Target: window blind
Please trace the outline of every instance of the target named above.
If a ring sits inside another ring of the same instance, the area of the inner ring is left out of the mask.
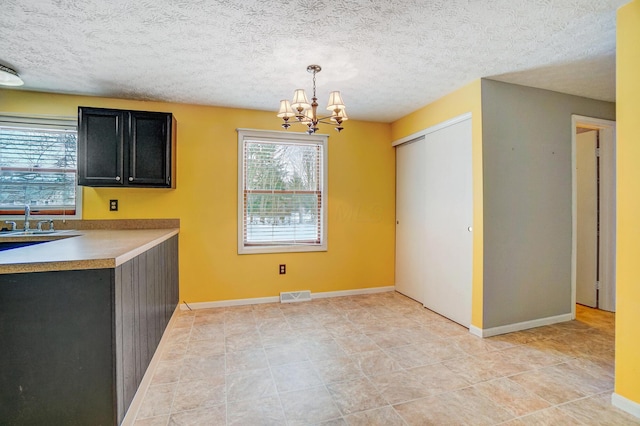
[[[29,205],[34,214],[61,215],[74,215],[76,211],[77,132],[75,119],[10,116],[0,116],[0,214],[9,215],[22,214],[25,204]]]
[[[242,140],[242,243],[244,247],[324,246],[324,184],[324,144],[315,140],[311,141],[271,140],[247,137]]]

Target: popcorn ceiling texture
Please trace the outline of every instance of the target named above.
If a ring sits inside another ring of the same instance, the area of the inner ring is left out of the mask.
[[[311,91],[311,75],[305,71],[308,64],[320,64],[324,70],[317,76],[319,104],[324,107],[330,90],[341,90],[350,117],[383,122],[393,121],[476,79],[485,77],[613,102],[615,97],[615,10],[628,0],[175,0],[2,0],[0,15],[0,62],[17,70],[26,82],[21,89],[212,105],[276,111],[280,99],[290,98],[297,87]]]

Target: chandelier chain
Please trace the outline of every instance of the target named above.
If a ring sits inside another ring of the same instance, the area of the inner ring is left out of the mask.
[[[313,98],[317,98],[316,93],[316,75],[317,71],[314,70],[313,75]]]

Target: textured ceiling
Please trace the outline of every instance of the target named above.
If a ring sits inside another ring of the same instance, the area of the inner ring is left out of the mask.
[[[330,90],[341,90],[350,118],[387,122],[395,120],[482,76],[608,101],[615,101],[615,10],[629,0],[187,0],[2,0],[0,11],[0,62],[17,70],[26,82],[19,90],[33,90],[271,110],[276,111],[280,100],[291,97],[295,88],[311,89],[311,75],[305,71],[308,64],[320,64],[324,70],[317,76],[319,102],[323,108]]]

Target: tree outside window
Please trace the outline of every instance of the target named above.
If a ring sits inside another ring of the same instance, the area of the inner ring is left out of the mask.
[[[241,210],[242,231],[240,252],[257,252],[264,248],[275,249],[270,251],[307,251],[311,248],[326,249],[325,232],[325,179],[324,162],[326,145],[317,139],[307,140],[274,139],[271,134],[269,139],[252,137],[247,136],[241,139],[241,202],[239,206]]]
[[[74,215],[76,210],[77,133],[75,129],[63,128],[29,127],[27,123],[9,123],[5,120],[0,120],[0,212],[5,215],[23,214],[25,205],[29,205],[34,214],[58,215]]]

